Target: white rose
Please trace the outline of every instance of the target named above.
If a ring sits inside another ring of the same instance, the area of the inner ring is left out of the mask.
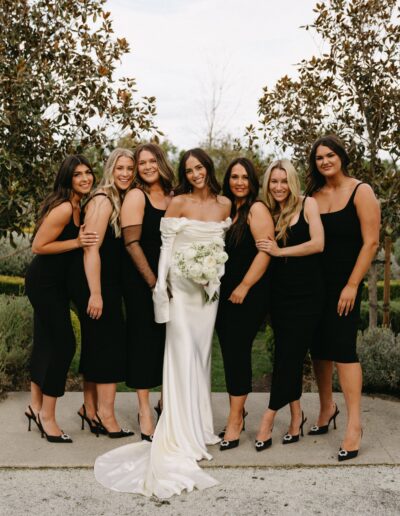
[[[213,238],[213,243],[218,246],[223,248],[224,246],[224,241],[220,236],[219,238],[218,236]]]
[[[189,271],[188,269],[191,278],[201,278],[202,274],[202,268],[200,264],[196,263],[189,265]]]
[[[189,248],[185,250],[184,253],[185,260],[187,260],[189,261],[194,259],[196,255],[197,254],[195,249],[191,248]]]
[[[212,280],[216,278],[217,276],[217,270],[214,268],[204,268],[203,270],[203,274],[207,279],[208,280]]]
[[[222,264],[226,262],[228,259],[228,255],[226,252],[222,251],[216,254],[216,260],[218,264]]]
[[[216,259],[212,256],[206,256],[203,261],[203,264],[205,268],[216,268],[214,267],[218,264],[217,263]]]

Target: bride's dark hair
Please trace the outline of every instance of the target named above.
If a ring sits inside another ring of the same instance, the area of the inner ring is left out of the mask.
[[[184,153],[180,160],[178,168],[178,179],[179,183],[175,190],[175,195],[185,194],[190,192],[192,187],[187,178],[186,171],[186,162],[191,155],[198,160],[205,168],[207,172],[207,184],[210,190],[214,195],[218,195],[221,189],[221,187],[216,178],[214,163],[209,155],[205,151],[200,148],[195,148],[189,150]]]

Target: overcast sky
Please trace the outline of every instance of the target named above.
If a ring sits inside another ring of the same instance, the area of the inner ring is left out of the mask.
[[[204,139],[206,132],[205,111],[211,102],[212,91],[223,86],[223,98],[219,110],[217,120],[218,129],[234,136],[241,136],[246,125],[257,122],[257,102],[265,85],[272,87],[277,79],[286,74],[295,75],[294,64],[321,51],[316,40],[300,26],[312,22],[315,15],[312,10],[317,0],[108,0],[107,9],[111,11],[116,37],[126,37],[131,47],[131,53],[124,58],[120,69],[122,74],[136,77],[140,94],[157,97],[157,124],[167,138],[180,148],[189,148],[197,145]]]

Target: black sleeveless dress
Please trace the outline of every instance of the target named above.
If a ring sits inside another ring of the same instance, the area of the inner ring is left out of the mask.
[[[70,310],[67,283],[69,269],[74,256],[78,251],[70,251],[65,253],[46,255],[38,255],[34,257],[27,271],[25,281],[25,291],[34,309],[34,330],[33,347],[30,366],[31,381],[38,385],[46,396],[58,397],[64,394],[66,378],[75,350],[75,340],[70,317]],[[56,241],[63,241],[77,239],[80,229],[74,224],[73,215]]]
[[[325,248],[322,256],[323,274],[327,294],[321,321],[312,346],[312,358],[327,360],[343,363],[353,363],[358,362],[356,349],[357,333],[359,327],[362,283],[359,286],[353,310],[346,316],[338,316],[337,307],[341,291],[345,287],[354,267],[363,244],[360,223],[354,203],[354,199],[357,189],[363,183],[359,183],[353,191],[345,208],[335,212],[320,214],[325,232]]]
[[[301,396],[304,359],[313,339],[321,313],[324,294],[320,254],[297,257],[286,257],[273,258],[271,266],[271,319],[275,343],[274,361],[269,408],[277,411],[288,403],[298,400]],[[286,244],[282,241],[278,241],[279,247],[287,247],[299,245],[310,240],[309,226],[304,217],[304,206],[300,213],[298,222],[289,227]]]
[[[115,236],[112,226],[108,225],[102,244],[99,250],[101,262],[101,291],[103,302],[103,311],[101,317],[96,320],[90,318],[86,312],[90,293],[84,269],[83,256],[83,250],[77,255],[71,268],[70,281],[71,296],[77,308],[81,327],[81,354],[79,371],[83,374],[85,381],[100,383],[115,383],[124,381],[126,377],[126,332],[122,309],[122,290],[121,265],[123,248],[121,238]],[[100,192],[98,195],[107,195]]]
[[[251,354],[253,342],[268,311],[269,278],[270,274],[268,270],[261,278],[249,291],[242,304],[234,304],[228,300],[232,292],[240,283],[247,272],[258,252],[248,224],[241,240],[237,245],[232,239],[232,226],[226,234],[226,245],[225,249],[228,254],[229,258],[225,265],[225,273],[221,280],[220,298],[216,324],[216,328],[221,348],[224,365],[226,385],[228,393],[234,396],[239,396],[247,394],[252,391],[252,373]]]
[[[127,378],[126,383],[130,388],[147,389],[156,387],[162,384],[162,374],[165,338],[165,324],[157,324],[154,320],[154,311],[152,297],[152,292],[140,273],[139,273],[127,252],[123,252],[123,292],[126,310],[127,336]],[[166,211],[154,207],[145,193],[145,206],[140,244],[153,273],[157,275],[161,244],[160,222]]]

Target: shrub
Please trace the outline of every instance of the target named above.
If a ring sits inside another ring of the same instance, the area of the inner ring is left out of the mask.
[[[390,282],[390,299],[393,300],[400,299],[400,280],[396,279],[392,279]],[[383,293],[384,283],[382,280],[377,282],[377,289],[378,299],[383,300]],[[366,282],[362,291],[362,300],[368,300],[368,283]]]
[[[33,257],[30,247],[30,235],[24,235],[22,236],[13,236],[14,243],[16,247],[12,246],[8,238],[2,238],[0,241],[0,275],[21,276],[25,276],[27,268]]]
[[[390,327],[396,334],[400,333],[400,299],[398,299],[390,302]],[[369,324],[369,307],[368,302],[362,300],[361,306],[360,319],[361,317],[360,325],[360,329],[363,330],[367,329]],[[383,303],[378,301],[378,324],[381,325],[383,320]]]
[[[363,379],[364,389],[366,392],[379,393],[400,394],[400,335],[395,336],[394,332],[387,328],[374,328],[359,334],[357,345],[359,357],[363,370]]]
[[[24,294],[24,290],[25,282],[24,278],[17,276],[6,276],[0,275],[0,294],[4,294],[11,295],[20,296]]]
[[[33,311],[31,305],[26,297],[19,297],[0,295],[0,396],[9,390],[18,390],[25,387],[29,376],[28,367],[33,337]]]

